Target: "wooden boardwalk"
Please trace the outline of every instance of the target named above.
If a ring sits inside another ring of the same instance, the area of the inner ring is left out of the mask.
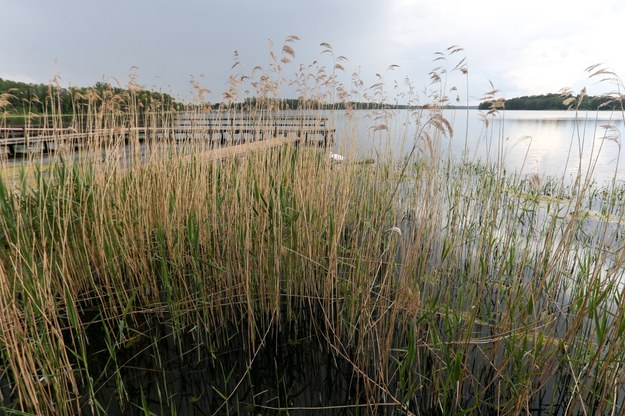
[[[298,137],[280,137],[260,141],[250,142],[222,147],[216,147],[211,149],[201,150],[192,154],[182,154],[182,160],[190,160],[198,158],[203,161],[218,161],[238,157],[244,157],[256,152],[260,152],[283,146],[292,145],[298,146],[301,141]],[[22,174],[22,169],[26,169],[26,176],[29,183],[34,180],[34,165],[23,162],[19,162],[15,164],[4,165],[7,170],[0,172],[4,180],[13,185],[18,185]],[[126,169],[134,163],[144,163],[143,158],[135,159],[128,159],[127,155],[120,158],[119,153],[106,156],[118,161],[121,168]],[[47,175],[50,165],[52,159],[44,158],[40,160],[47,160],[41,165],[37,165],[39,169]],[[98,159],[102,157],[102,153],[87,154],[88,158]],[[159,157],[157,152],[156,157]]]
[[[281,138],[290,138],[290,141],[322,145],[327,146],[333,143],[335,130],[327,126],[327,118],[297,116],[284,116],[268,119],[258,119],[246,117],[211,117],[199,119],[180,119],[175,126],[163,127],[120,127],[109,129],[96,129],[84,131],[77,131],[71,128],[52,128],[25,126],[0,128],[0,156],[15,156],[59,151],[63,148],[77,148],[88,143],[114,143],[142,141],[204,142],[213,147],[226,148],[248,143],[254,143]]]
[[[223,147],[216,148],[200,153],[200,157],[205,160],[220,160],[240,156],[251,153],[291,144],[292,145],[296,145],[299,143],[299,139],[294,137],[274,138],[270,139]]]

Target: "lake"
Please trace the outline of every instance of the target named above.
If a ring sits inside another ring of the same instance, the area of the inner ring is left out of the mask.
[[[450,150],[454,158],[461,158],[466,145],[468,159],[489,163],[500,161],[507,170],[526,175],[552,176],[570,181],[580,170],[585,175],[588,171],[599,185],[615,178],[619,181],[625,181],[625,163],[620,151],[620,141],[625,129],[623,119],[624,115],[607,111],[597,112],[547,111],[512,111],[502,112],[495,116],[484,117],[486,112],[477,110],[445,110],[444,115],[454,127],[453,138],[441,138],[441,145],[446,155]],[[390,151],[397,157],[408,153],[416,136],[415,111],[408,110],[378,111],[358,110],[349,115],[342,111],[337,111],[335,119],[339,146],[353,139],[362,155],[375,156]],[[381,124],[387,125],[388,129],[376,130]]]
[[[478,161],[490,164],[500,163],[507,171],[518,173],[523,176],[535,175],[546,177],[564,178],[564,183],[571,183],[578,173],[589,174],[599,186],[615,179],[620,183],[625,181],[625,158],[620,151],[620,141],[625,131],[625,115],[608,111],[576,113],[572,111],[513,111],[501,112],[494,116],[486,116],[486,111],[472,110],[444,110],[443,114],[453,127],[454,133],[452,137],[436,137],[444,157],[450,155],[457,161],[464,157],[469,161]],[[336,140],[335,151],[342,152],[354,148],[358,158],[377,158],[389,154],[398,159],[409,153],[417,137],[417,118],[421,117],[421,125],[429,114],[427,110],[359,110],[350,112],[335,110],[322,113],[336,129]],[[17,157],[9,164],[20,164],[24,161]],[[419,141],[420,149],[427,153],[427,146]],[[49,157],[43,156],[43,162],[47,161]]]

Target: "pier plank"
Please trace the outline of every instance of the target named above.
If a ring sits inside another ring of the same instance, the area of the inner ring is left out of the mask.
[[[144,141],[161,141],[165,140],[184,141],[204,141],[223,148],[237,146],[250,142],[259,142],[271,139],[286,138],[306,143],[326,145],[333,143],[335,130],[327,126],[327,118],[295,115],[282,115],[278,117],[262,118],[247,116],[221,117],[181,118],[175,126],[161,127],[121,127],[81,131],[66,127],[56,128],[24,126],[0,127],[0,144],[12,154],[38,153],[42,151],[51,152],[62,146],[76,145],[93,140],[106,142],[124,140],[128,143],[135,140]]]

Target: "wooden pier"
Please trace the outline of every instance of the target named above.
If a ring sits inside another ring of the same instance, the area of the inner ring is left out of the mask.
[[[313,144],[321,146],[333,145],[335,130],[327,125],[327,118],[296,115],[285,115],[264,118],[244,116],[215,116],[193,117],[181,117],[170,126],[158,127],[119,127],[108,129],[75,129],[70,127],[56,128],[33,126],[19,126],[0,128],[0,156],[16,157],[22,155],[48,153],[76,149],[87,144],[154,141],[191,142],[205,143],[212,147],[224,147],[279,138],[287,138],[296,143]]]

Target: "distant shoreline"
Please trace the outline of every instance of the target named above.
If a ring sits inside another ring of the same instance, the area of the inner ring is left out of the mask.
[[[580,95],[576,96],[557,93],[517,97],[509,99],[498,99],[485,101],[479,104],[478,110],[491,110],[495,104],[499,109],[512,110],[549,110],[556,111],[560,110],[603,111],[622,111],[625,107],[625,100],[621,97],[616,97],[607,95],[597,96]]]

